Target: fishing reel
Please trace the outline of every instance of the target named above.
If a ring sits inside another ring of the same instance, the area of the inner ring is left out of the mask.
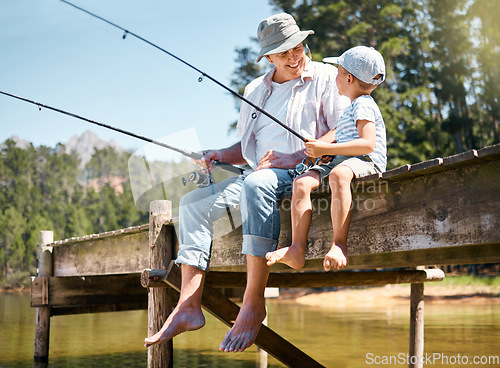
[[[307,159],[309,158],[304,158],[301,163],[297,164],[294,170],[289,170],[291,171],[290,175],[294,176],[292,177],[298,176],[306,172],[314,166],[319,164],[320,163],[327,163],[331,161],[334,157],[335,156],[325,156],[321,157],[318,157],[314,163],[310,160]]]
[[[321,158],[317,158],[315,163],[314,163],[306,158],[304,158],[301,163],[297,164],[294,170],[293,169],[294,175],[295,176],[297,176],[302,174],[306,172],[312,167],[315,165],[317,165],[321,160]]]
[[[213,184],[213,180],[212,176],[208,173],[202,172],[193,171],[195,172],[191,172],[187,179],[184,177],[181,178],[183,186],[186,186],[188,182],[195,184],[200,188],[209,186],[209,185]]]

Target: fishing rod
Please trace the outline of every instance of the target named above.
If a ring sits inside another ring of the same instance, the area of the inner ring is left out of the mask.
[[[43,108],[47,109],[82,120],[99,126],[131,136],[139,139],[168,149],[179,153],[187,157],[198,160],[202,158],[202,154],[183,149],[178,148],[150,138],[146,137],[118,128],[84,117],[79,115],[32,100],[2,91],[0,91],[1,94],[38,106],[39,110]],[[242,169],[232,165],[219,161],[214,161],[214,165],[221,166],[221,168],[234,173],[240,174],[242,173]]]
[[[223,84],[217,80],[196,67],[170,52],[165,49],[142,37],[110,21],[104,18],[84,9],[65,0],[59,0],[64,3],[73,7],[114,27],[125,32],[122,37],[124,39],[129,35],[134,37],[165,53],[189,67],[201,74],[197,81],[201,82],[205,76],[206,77],[233,95],[251,106],[284,128],[304,142],[308,142],[308,140],[300,134],[292,129],[270,114],[255,104]],[[256,119],[256,114],[252,113],[252,118]]]

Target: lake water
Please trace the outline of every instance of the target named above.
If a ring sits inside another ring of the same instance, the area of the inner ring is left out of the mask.
[[[268,303],[268,326],[313,357],[327,367],[407,367],[406,358],[408,351],[409,325],[409,305],[387,305],[380,307],[368,307],[360,305],[321,308],[281,302],[270,299]],[[132,311],[70,316],[58,316],[51,318],[49,367],[67,368],[82,367],[102,368],[123,367],[146,367],[147,352],[143,345],[143,340],[147,333],[147,311]],[[426,303],[425,308],[425,350],[429,359],[424,367],[500,367],[500,363],[488,364],[489,356],[500,356],[500,304],[469,304],[465,298],[461,303],[439,304]],[[221,353],[217,348],[228,328],[207,313],[207,324],[203,329],[181,335],[174,339],[174,367],[207,367],[248,368],[256,366],[257,350],[254,346],[243,353]],[[35,310],[31,308],[28,294],[8,294],[0,294],[0,368],[33,367],[33,360]],[[268,367],[283,367],[281,363],[270,357]],[[482,358],[477,365],[472,364],[474,357]],[[392,364],[383,364],[391,360]]]

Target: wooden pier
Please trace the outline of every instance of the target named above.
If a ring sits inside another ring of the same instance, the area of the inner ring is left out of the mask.
[[[500,263],[500,144],[479,150],[397,168],[383,174],[365,177],[353,183],[353,213],[349,239],[349,264],[345,271],[322,273],[322,260],[331,243],[330,198],[327,185],[313,194],[314,211],[304,271],[294,273],[285,265],[274,265],[267,284],[276,288],[375,285],[411,283],[409,354],[417,357],[423,355],[424,318],[423,320],[424,282],[443,280],[444,274],[440,269],[430,269],[424,266],[488,263]],[[34,366],[47,366],[49,354],[50,317],[61,315],[142,309],[148,309],[148,331],[150,335],[157,331],[175,305],[180,286],[180,270],[171,264],[177,250],[170,204],[167,200],[151,202],[150,224],[54,242],[50,231],[42,231],[40,236],[39,273],[32,283],[31,303],[37,310],[35,340]],[[241,227],[213,242],[212,259],[202,300],[203,308],[230,327],[240,308],[224,295],[221,288],[245,287],[245,260],[241,252]],[[263,325],[254,343],[289,367],[322,367],[321,363]],[[172,343],[152,346],[148,353],[148,367],[173,367]],[[282,205],[282,227],[279,246],[289,245],[291,240],[289,211],[284,198]],[[422,367],[418,362],[410,367]]]

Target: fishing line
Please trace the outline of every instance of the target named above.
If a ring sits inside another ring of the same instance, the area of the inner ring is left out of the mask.
[[[179,153],[187,157],[198,160],[202,158],[202,154],[183,149],[178,148],[150,138],[143,136],[118,128],[93,120],[79,115],[32,100],[2,91],[0,91],[1,94],[26,102],[38,106],[39,112],[43,108],[47,109],[78,119],[127,135],[168,149]],[[214,164],[226,170],[234,173],[241,174],[243,170],[235,166],[219,161],[214,161]]]
[[[121,38],[126,39],[129,35],[138,39],[163,52],[194,70],[200,74],[198,81],[202,82],[205,77],[215,83],[233,95],[251,106],[284,128],[304,142],[308,142],[308,139],[307,139],[258,106],[212,77],[196,67],[172,53],[148,40],[116,24],[104,18],[84,9],[65,0],[59,0],[64,3],[73,7],[114,27],[124,32]],[[252,115],[253,120],[257,118],[257,115],[254,111]]]

